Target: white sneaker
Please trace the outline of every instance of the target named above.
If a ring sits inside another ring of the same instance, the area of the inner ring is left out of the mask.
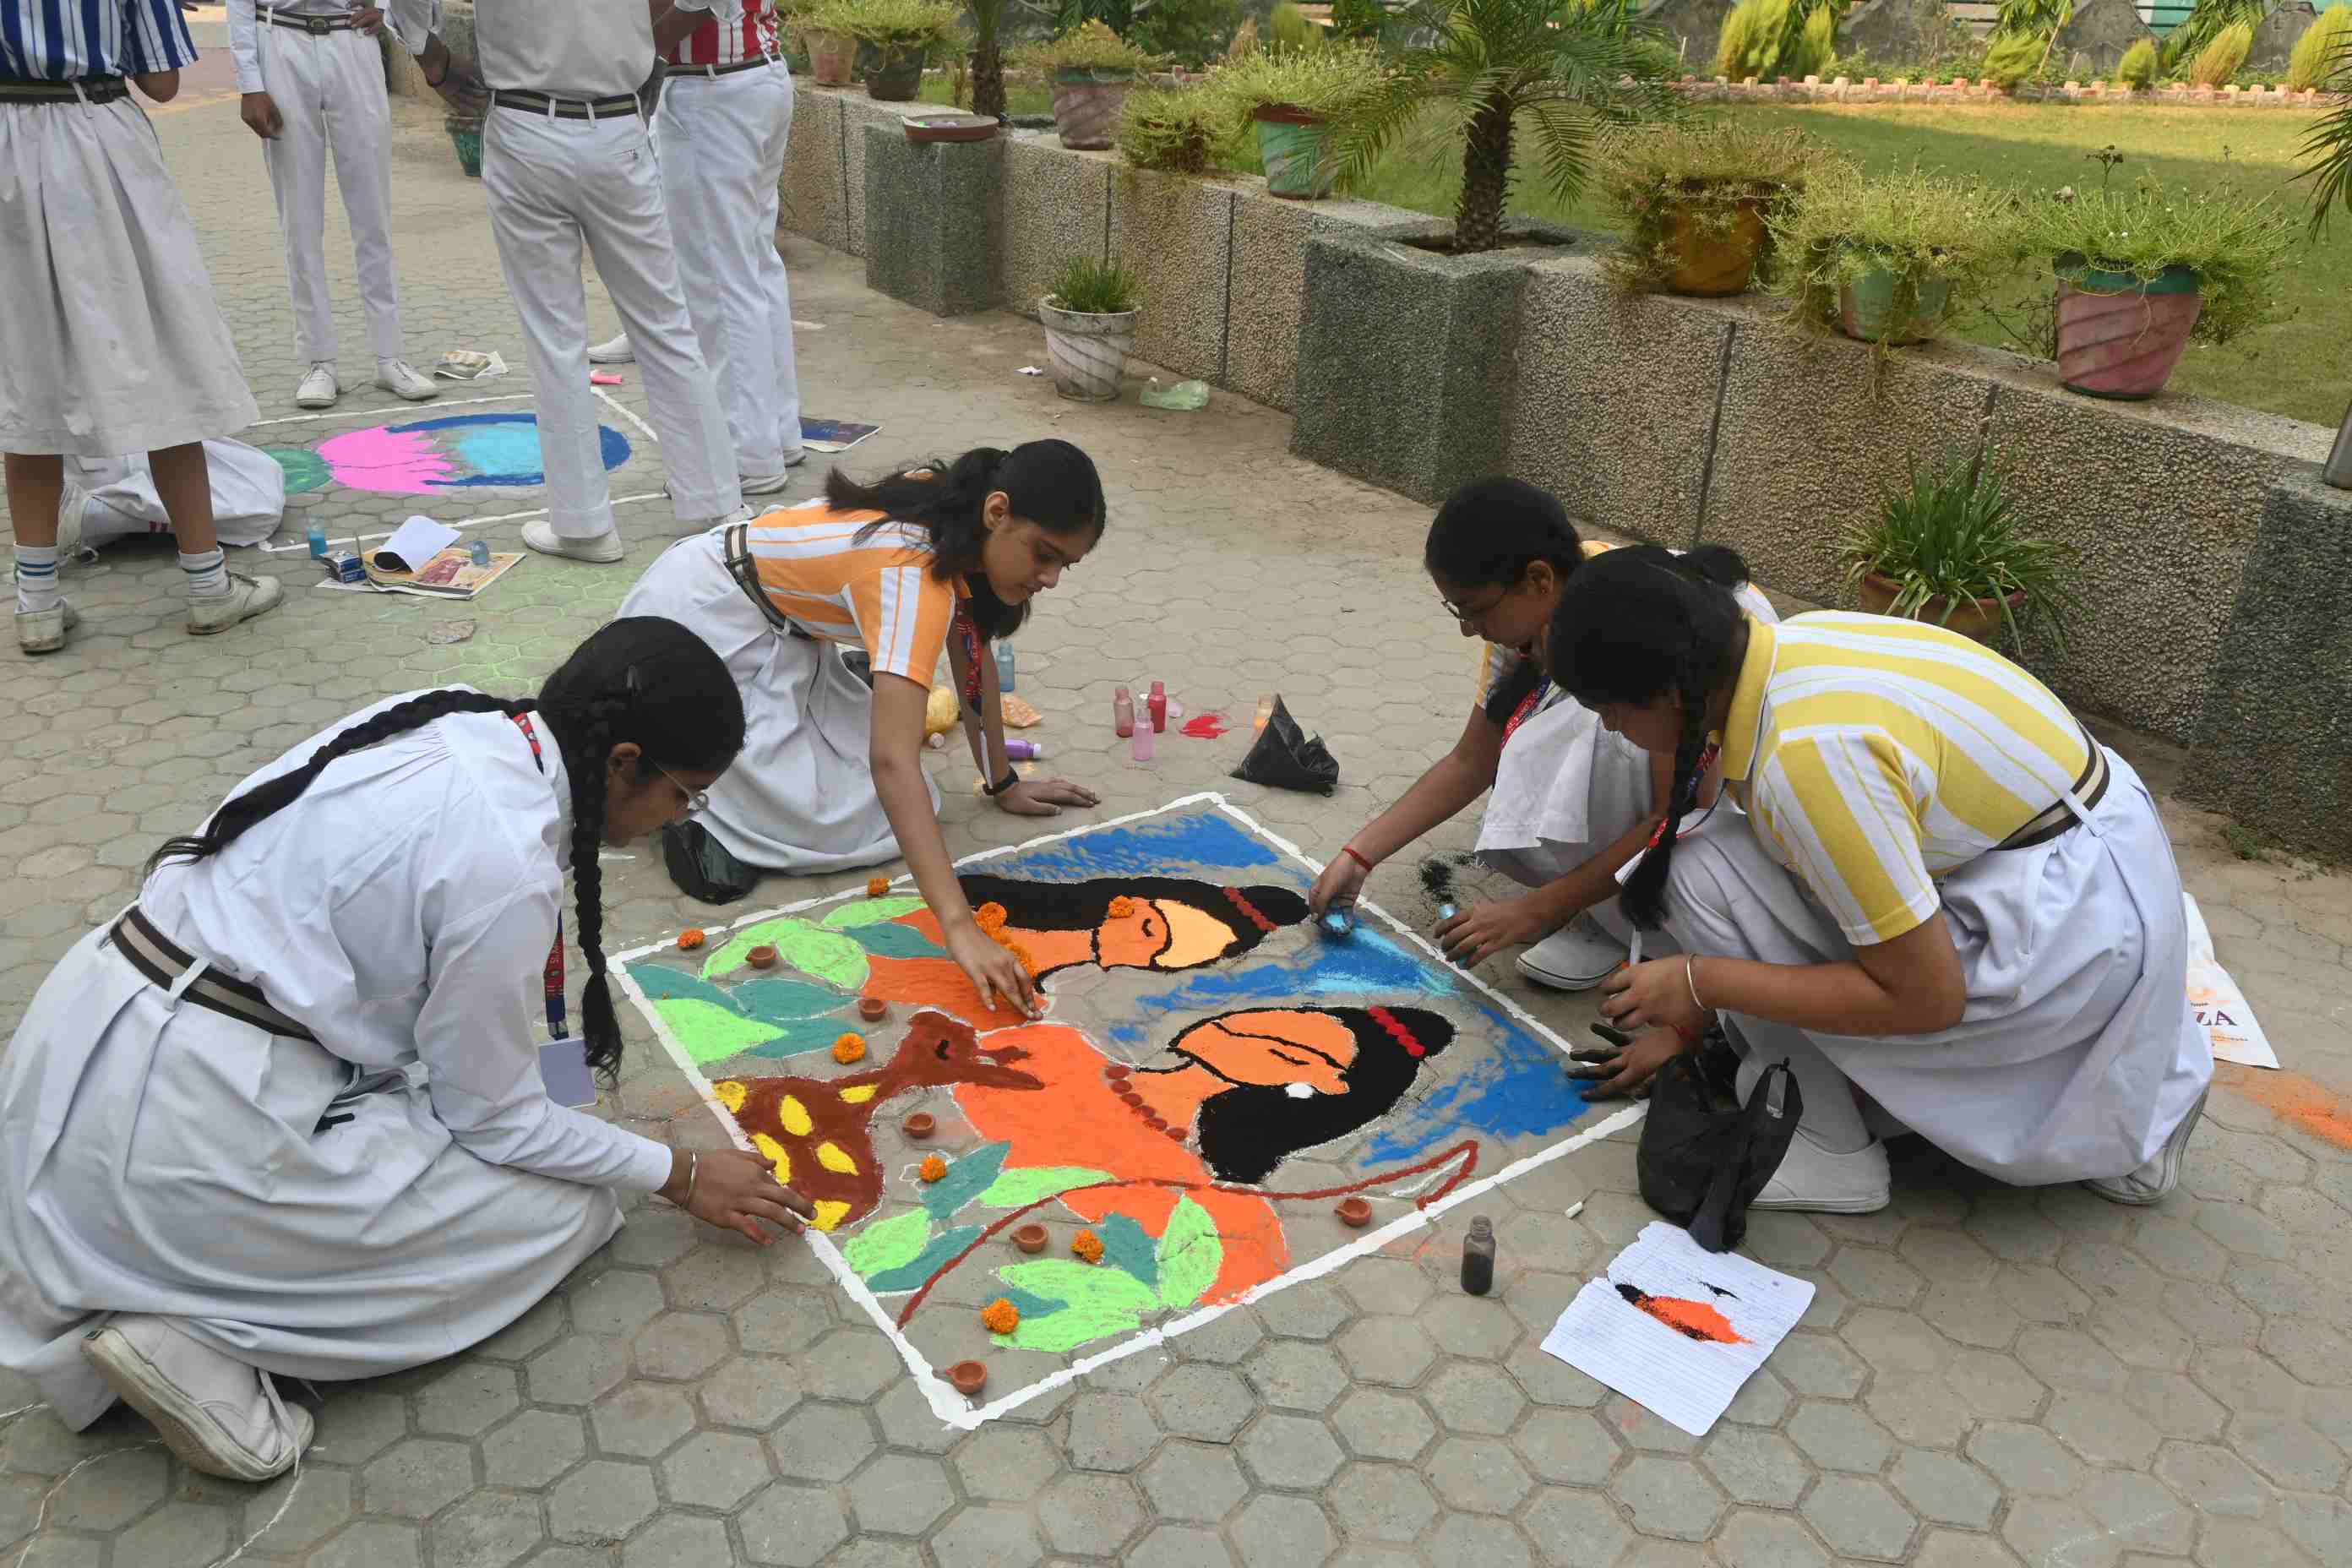
[[[316,1431],[310,1412],[283,1404],[269,1376],[191,1337],[165,1319],[145,1315],[119,1315],[84,1339],[82,1352],[121,1398],[151,1421],[169,1448],[196,1471],[230,1479],[258,1483],[285,1472],[309,1446]]]
[[[415,402],[432,400],[439,395],[440,389],[432,380],[401,359],[379,360],[375,385],[405,400]]]
[[[739,491],[745,496],[770,495],[784,491],[794,480],[788,465],[787,470],[773,475],[746,476],[739,480]]]
[[[1534,983],[1552,988],[1574,992],[1591,989],[1625,963],[1629,955],[1628,947],[1581,913],[1559,931],[1523,952],[1516,961],[1520,973]]]
[[[57,546],[59,564],[79,560],[86,526],[86,514],[90,498],[89,493],[69,479],[63,482],[58,517]]]
[[[2201,1095],[2155,1156],[2133,1172],[2117,1178],[2087,1180],[2082,1184],[2113,1203],[2143,1207],[2158,1202],[2177,1186],[2186,1146],[2206,1103],[2206,1095]]]
[[[282,584],[274,577],[256,578],[234,572],[228,572],[229,592],[219,596],[191,596],[188,601],[187,632],[196,637],[221,633],[278,606],[283,597]]]
[[[46,611],[29,612],[18,609],[15,616],[17,638],[23,652],[34,654],[56,651],[64,646],[68,634],[79,624],[79,615],[70,605],[60,599],[55,607]]]
[[[625,332],[591,347],[588,352],[588,360],[593,364],[620,364],[635,363],[634,351]]]
[[[340,397],[340,387],[334,365],[329,362],[318,362],[313,363],[299,385],[295,399],[298,406],[309,409],[323,409],[334,406]]]
[[[1757,1209],[1859,1214],[1882,1210],[1891,1200],[1891,1175],[1884,1144],[1876,1141],[1852,1153],[1833,1154],[1822,1150],[1799,1131],[1791,1140],[1780,1165],[1750,1206]]]
[[[541,520],[524,523],[521,530],[522,542],[532,551],[591,563],[606,563],[622,561],[625,547],[615,530],[610,530],[595,537],[583,539],[557,535],[550,522]]]

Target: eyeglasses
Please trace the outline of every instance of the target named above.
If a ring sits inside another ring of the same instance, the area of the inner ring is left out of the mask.
[[[685,802],[684,816],[690,817],[696,816],[707,809],[709,804],[709,796],[707,791],[690,789],[666,768],[656,763],[655,768],[678,790]]]
[[[1441,606],[1459,623],[1465,626],[1475,626],[1495,611],[1509,595],[1512,589],[1507,587],[1498,591],[1485,605],[1475,607],[1459,604],[1441,596]]]

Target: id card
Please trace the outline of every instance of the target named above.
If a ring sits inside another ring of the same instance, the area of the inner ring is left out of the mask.
[[[542,1084],[551,1100],[565,1108],[583,1109],[595,1105],[598,1096],[593,1079],[584,1058],[584,1039],[575,1037],[547,1043],[539,1048],[539,1065]]]

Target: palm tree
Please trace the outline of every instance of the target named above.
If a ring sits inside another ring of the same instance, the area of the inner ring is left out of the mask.
[[[1003,62],[1000,35],[1008,0],[964,0],[974,29],[970,60],[973,113],[1003,121],[1007,116],[1007,101],[1003,72]]]
[[[1444,141],[1462,142],[1463,175],[1453,247],[1459,254],[1492,250],[1497,247],[1514,174],[1515,139],[1522,126],[1533,133],[1544,190],[1561,201],[1572,200],[1583,188],[1597,138],[1609,125],[1670,117],[1681,105],[1665,75],[1672,58],[1628,27],[1620,7],[1536,0],[1419,0],[1400,21],[1405,36],[1429,40],[1401,54],[1393,70],[1339,121],[1334,132],[1344,178],[1360,179],[1424,120]]]
[[[2314,181],[2312,223],[2315,235],[2323,229],[2335,207],[2340,204],[2352,212],[2352,92],[2338,97],[2334,110],[2313,125],[2302,151],[2309,164],[2300,176]],[[2322,474],[2327,484],[2352,489],[2352,408],[2348,410]],[[2352,78],[2352,41],[2338,48],[2328,74],[2330,85],[2342,89],[2352,83],[2339,79]]]

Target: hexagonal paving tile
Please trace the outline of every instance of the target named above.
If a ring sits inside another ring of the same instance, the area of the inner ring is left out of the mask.
[[[1453,1514],[1439,1525],[1431,1541],[1431,1555],[1435,1562],[1453,1563],[1479,1563],[1485,1568],[1521,1568],[1535,1562],[1525,1537],[1507,1521],[1496,1518]]]
[[[1419,1474],[1409,1468],[1357,1461],[1349,1465],[1322,1496],[1332,1515],[1348,1536],[1401,1544],[1415,1540],[1442,1510]]]
[[[1144,1525],[1149,1515],[1133,1482],[1122,1477],[1066,1474],[1050,1486],[1038,1504],[1037,1518],[1053,1550],[1073,1556],[1116,1558],[1126,1542]]]
[[[1548,1488],[1541,1489],[1520,1519],[1542,1560],[1564,1568],[1614,1563],[1632,1539],[1605,1499],[1596,1492]]]
[[[1236,1447],[1244,1464],[1262,1484],[1289,1489],[1306,1489],[1323,1485],[1339,1468],[1345,1458],[1321,1421],[1301,1416],[1269,1414],[1259,1417],[1245,1432]]]
[[[1297,1340],[1276,1340],[1263,1345],[1244,1363],[1243,1372],[1263,1403],[1274,1408],[1312,1413],[1326,1411],[1348,1387],[1348,1373],[1332,1350],[1324,1344]]]
[[[792,1359],[779,1356],[748,1355],[723,1363],[705,1380],[696,1394],[704,1417],[712,1424],[760,1432],[770,1430],[801,1400],[805,1390]],[[926,1404],[922,1412],[926,1419],[936,1425]]]
[[[439,1515],[427,1531],[436,1568],[507,1568],[541,1545],[547,1535],[538,1499],[480,1490]],[[177,1559],[193,1563],[200,1558]]]
[[[528,1394],[534,1404],[576,1406],[590,1405],[625,1379],[631,1363],[628,1347],[624,1341],[575,1334],[562,1339],[529,1360],[524,1369]]]
[[[361,1466],[406,1433],[406,1402],[394,1395],[335,1389],[324,1400],[317,1412],[317,1430],[310,1452],[317,1457],[342,1466]]]
[[[2091,1510],[2107,1534],[2126,1546],[2168,1553],[2185,1553],[2193,1542],[2195,1521],[2192,1512],[2154,1479],[2143,1474],[2106,1471],[2094,1473],[2076,1500]]]
[[[1855,1405],[1811,1401],[1801,1405],[1786,1427],[1788,1436],[1815,1462],[1827,1468],[1869,1474],[1878,1473],[1893,1452],[1893,1443],[1885,1431]]]
[[[1845,1345],[1830,1337],[1806,1332],[1789,1334],[1773,1355],[1773,1371],[1801,1395],[1835,1399],[1850,1399],[1859,1394],[1868,1376],[1868,1369]]]
[[[756,1437],[733,1433],[699,1432],[680,1444],[659,1466],[666,1493],[670,1501],[729,1511],[772,1479],[767,1454]]]
[[[951,1462],[968,1496],[985,1500],[1022,1502],[1036,1494],[1059,1468],[1059,1456],[1048,1436],[1042,1431],[994,1422],[982,1426],[954,1450]],[[1186,1448],[1182,1444],[1168,1444],[1154,1463]]]
[[[669,1385],[631,1381],[599,1402],[589,1415],[599,1447],[609,1453],[652,1459],[668,1449],[695,1426],[693,1404],[685,1390]]]
[[[117,1539],[116,1552],[124,1563],[198,1564],[211,1562],[229,1548],[234,1517],[225,1509],[173,1501],[139,1521]]]
[[[738,1516],[737,1526],[747,1555],[754,1563],[785,1568],[811,1568],[848,1538],[847,1523],[840,1508],[827,1489],[779,1481],[760,1493]]]
[[[1230,1511],[1249,1489],[1234,1455],[1225,1448],[1182,1441],[1169,1441],[1142,1469],[1139,1478],[1157,1513],[1167,1518],[1213,1524]]]
[[[1139,1394],[1090,1393],[1080,1395],[1072,1405],[1067,1445],[1070,1462],[1079,1468],[1103,1471],[1122,1472],[1133,1469],[1150,1457],[1161,1436],[1150,1408]]]
[[[1234,1521],[1231,1533],[1244,1568],[1318,1568],[1336,1544],[1337,1538],[1320,1506],[1305,1498],[1264,1494],[1252,1500]]]
[[[1423,1465],[1423,1472],[1449,1507],[1465,1511],[1507,1515],[1517,1508],[1534,1486],[1509,1446],[1494,1439],[1450,1437],[1440,1446]]]
[[[566,1412],[530,1409],[522,1412],[481,1440],[486,1479],[494,1487],[536,1489],[549,1485],[585,1454],[586,1441],[581,1416]]]
[[[489,1363],[466,1362],[457,1363],[423,1390],[414,1400],[418,1429],[427,1435],[476,1437],[519,1407],[516,1373],[511,1368]]]
[[[2196,1509],[2209,1513],[2253,1516],[2262,1512],[2269,1501],[2272,1488],[2236,1455],[2212,1445],[2168,1444],[2159,1453],[2156,1473]]]
[[[123,1451],[100,1450],[66,1468],[49,1502],[49,1520],[65,1528],[101,1531],[120,1529],[154,1507],[165,1495],[171,1466],[164,1453],[144,1447]]]
[[[861,1470],[848,1487],[848,1494],[858,1531],[919,1538],[956,1504],[956,1499],[943,1466],[935,1458],[887,1453]]]
[[[938,1568],[1022,1568],[1040,1562],[1044,1554],[1026,1512],[998,1506],[966,1506],[931,1537],[929,1545]]]
[[[1685,1459],[1644,1456],[1636,1458],[1617,1476],[1610,1490],[1630,1512],[1637,1528],[1646,1533],[1683,1541],[1705,1540],[1724,1508],[1724,1497],[1695,1463]]]
[[[1989,1526],[2000,1500],[2000,1490],[1979,1468],[1950,1455],[1913,1448],[1905,1450],[1889,1477],[1890,1483],[1920,1516],[1931,1521],[1981,1529]]]
[[[1699,1457],[1702,1465],[1737,1502],[1783,1507],[1793,1507],[1813,1473],[1795,1448],[1778,1433],[1732,1426],[1719,1426],[1707,1440]]]
[[[355,1476],[320,1465],[306,1464],[299,1475],[290,1474],[256,1491],[247,1508],[247,1529],[257,1532],[250,1550],[266,1556],[294,1556],[330,1535],[354,1517],[353,1497]]]
[[[552,1532],[558,1540],[586,1543],[605,1542],[621,1540],[654,1513],[658,1505],[651,1471],[643,1465],[598,1459],[585,1465],[558,1484],[548,1495],[548,1516]]]
[[[1732,1568],[1829,1568],[1832,1560],[1798,1520],[1789,1516],[1742,1510],[1727,1518],[1714,1542],[1717,1554]]]
[[[1499,1436],[1514,1428],[1528,1404],[1517,1384],[1497,1366],[1476,1362],[1456,1362],[1441,1369],[1430,1378],[1423,1394],[1441,1424],[1454,1432]]]
[[[1967,1452],[2004,1487],[2011,1490],[2046,1496],[2065,1496],[2076,1490],[2083,1478],[2083,1467],[2048,1434],[2036,1427],[2011,1423],[1993,1423],[1983,1426],[1970,1438]]]
[[[1267,1332],[1281,1337],[1317,1341],[1328,1339],[1356,1310],[1329,1280],[1309,1280],[1282,1289],[1255,1303],[1254,1311]]]
[[[1435,1436],[1436,1426],[1419,1403],[1407,1394],[1367,1387],[1349,1394],[1333,1415],[1333,1423],[1346,1446],[1354,1453],[1368,1458],[1409,1460],[1417,1456]]]
[[[309,1562],[311,1568],[415,1568],[422,1560],[419,1535],[415,1527],[362,1520],[349,1526],[311,1554]]]
[[[1128,1556],[1125,1568],[1224,1568],[1233,1562],[1231,1554],[1216,1533],[1195,1527],[1164,1524],[1153,1530]]]
[[[1847,1555],[1899,1563],[1915,1531],[1917,1521],[1898,1498],[1877,1480],[1845,1475],[1826,1476],[1806,1498],[1801,1509],[1805,1519],[1832,1549]]]
[[[698,1236],[698,1244],[686,1258],[664,1268],[661,1276],[673,1304],[690,1310],[727,1312],[740,1305],[767,1286],[765,1261],[761,1250],[736,1237],[714,1238],[707,1229]]]
[[[1434,1292],[1435,1287],[1419,1268],[1404,1259],[1379,1257],[1358,1258],[1335,1277],[1340,1289],[1363,1313],[1410,1316],[1418,1312]]]
[[[642,1375],[667,1380],[690,1381],[703,1376],[729,1357],[732,1348],[730,1332],[725,1319],[708,1314],[672,1312],[656,1319],[637,1335],[635,1346],[635,1363]]]
[[[849,1406],[808,1403],[802,1405],[766,1438],[778,1470],[787,1478],[835,1482],[845,1479],[877,1447],[870,1420],[864,1411]]]
[[[836,1328],[796,1360],[806,1388],[812,1396],[851,1402],[870,1402],[906,1370],[890,1341],[868,1326]]]
[[[420,1520],[429,1518],[475,1485],[471,1454],[462,1444],[412,1438],[394,1447],[366,1467],[362,1479],[362,1500],[367,1512]]]
[[[569,1294],[568,1304],[572,1326],[580,1333],[625,1339],[635,1334],[664,1310],[664,1298],[659,1279],[649,1272],[615,1268],[607,1270]]]
[[[816,1342],[831,1326],[834,1318],[824,1296],[813,1291],[771,1288],[734,1311],[733,1320],[741,1346],[747,1352],[780,1355],[796,1355]]]
[[[1411,1319],[1393,1317],[1362,1317],[1342,1331],[1335,1342],[1354,1381],[1408,1388],[1420,1381],[1435,1359],[1436,1352],[1426,1332]]]
[[[1164,1432],[1212,1442],[1229,1442],[1253,1415],[1257,1402],[1245,1380],[1228,1369],[1204,1364],[1181,1364],[1171,1367],[1150,1386],[1147,1396]]]
[[[710,1564],[731,1563],[735,1558],[723,1521],[677,1514],[664,1514],[627,1544],[621,1556],[621,1568],[704,1568]]]

